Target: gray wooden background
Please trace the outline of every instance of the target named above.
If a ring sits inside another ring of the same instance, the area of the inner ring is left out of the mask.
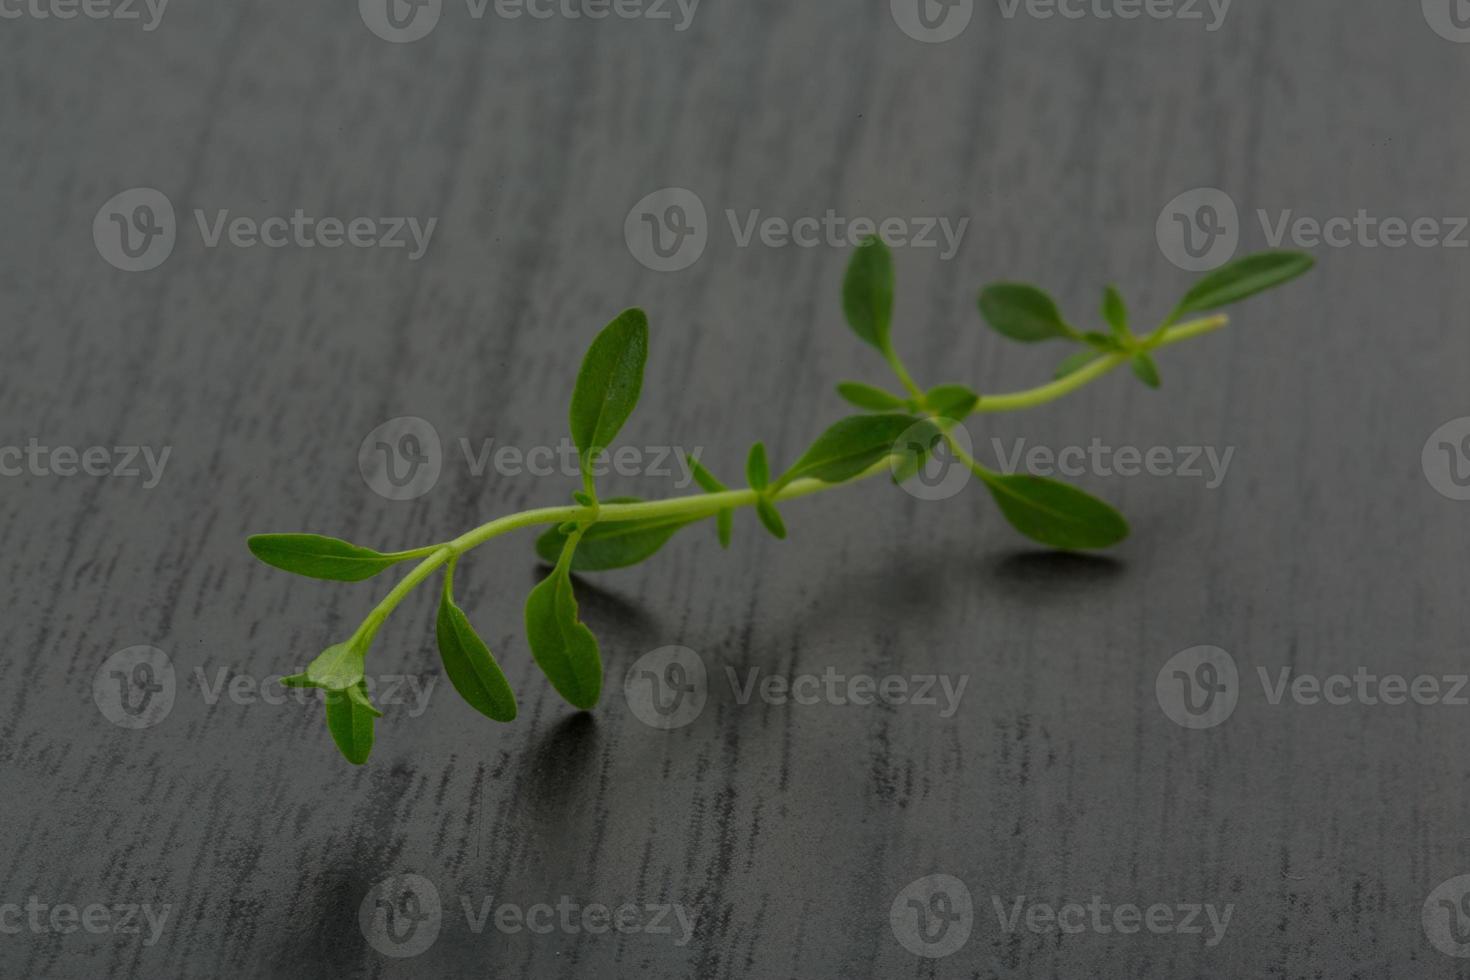
[[[1120,372],[1050,407],[970,424],[981,457],[1004,445],[1235,448],[1225,480],[1090,474],[1078,481],[1128,514],[1134,535],[1104,558],[1047,556],[1012,533],[981,489],[926,503],[879,481],[786,506],[791,541],[775,542],[742,513],[728,554],[705,526],[683,533],[653,563],[586,582],[581,611],[601,638],[609,678],[601,706],[583,716],[559,701],[529,659],[519,617],[539,571],[528,532],[497,541],[461,564],[459,596],[519,691],[521,718],[499,727],[462,704],[442,676],[432,638],[433,588],[407,600],[376,642],[369,674],[430,684],[427,710],[388,705],[371,762],[356,769],[336,755],[316,705],[267,703],[250,692],[346,635],[390,584],[303,581],[255,563],[243,545],[250,532],[308,529],[390,549],[441,541],[497,514],[566,500],[574,479],[473,472],[457,446],[556,446],[584,345],[622,307],[646,307],[654,330],[644,398],[623,443],[697,448],[731,482],[756,438],[785,463],[841,411],[834,381],[885,381],[881,363],[845,330],[837,297],[847,248],[739,246],[725,215],[970,218],[959,252],[899,248],[899,347],[921,379],[1005,392],[1045,381],[1062,352],[1005,344],[974,313],[976,288],[1000,277],[1040,281],[1090,327],[1103,283],[1118,282],[1142,318],[1157,318],[1192,280],[1160,248],[1155,221],[1178,193],[1219,187],[1238,205],[1242,252],[1268,244],[1258,216],[1449,218],[1470,214],[1469,45],[1440,36],[1450,3],[1236,0],[1221,23],[1172,17],[1050,19],[983,0],[960,36],[934,44],[908,37],[888,3],[704,0],[692,18],[509,18],[447,0],[435,30],[412,44],[380,39],[354,4],[172,2],[161,16],[58,19],[30,0],[0,20],[1,447],[169,447],[160,481],[23,467],[0,479],[6,652],[0,664],[0,972],[9,977],[1446,977],[1470,975],[1420,921],[1470,868],[1467,706],[1272,703],[1257,674],[1452,676],[1466,671],[1468,504],[1437,492],[1420,459],[1431,432],[1470,413],[1469,250],[1324,244],[1312,277],[1237,309],[1230,329],[1159,356],[1166,386],[1155,394]],[[426,255],[388,248],[208,247],[193,215],[288,216],[439,219]],[[958,712],[928,706],[740,703],[725,672],[967,677]],[[1225,934],[1005,929],[1016,900],[1232,908]],[[636,659],[669,644],[694,649],[709,667],[708,705],[691,725],[659,732],[631,711],[622,680]],[[708,247],[682,272],[646,269],[625,241],[625,218],[645,194],[686,187],[707,207]],[[440,480],[411,502],[375,494],[358,469],[359,444],[400,415],[427,419],[443,440]],[[1234,715],[1203,731],[1174,724],[1155,688],[1169,658],[1199,644],[1224,648],[1240,669]],[[147,273],[109,265],[93,219],[114,194],[155,188],[177,210],[173,254]],[[474,929],[484,907],[678,905],[693,932]],[[173,706],[147,729],[116,726],[98,706],[110,656],[143,645],[168,656]],[[906,889],[937,874],[962,882],[974,912],[950,923],[960,948],[934,958],[905,947]],[[358,917],[380,883],[408,873],[434,941],[412,958],[385,955]],[[672,478],[647,475],[612,482],[646,496],[682,493]]]

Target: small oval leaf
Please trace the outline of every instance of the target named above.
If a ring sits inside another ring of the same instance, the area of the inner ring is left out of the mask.
[[[752,446],[747,459],[746,469],[747,479],[751,489],[762,490],[769,484],[769,468],[766,451],[763,443],[757,442]]]
[[[973,412],[980,399],[980,395],[964,385],[954,384],[938,385],[925,394],[925,403],[930,410],[939,417],[961,422]]]
[[[610,521],[595,524],[584,533],[571,561],[571,570],[577,572],[604,571],[634,566],[655,554],[681,529],[694,521],[690,519],[665,517],[644,520]],[[561,528],[553,528],[543,533],[536,542],[537,555],[544,561],[555,564],[563,551],[570,536]],[[611,498],[608,503],[640,503],[638,498]]]
[[[1143,383],[1152,388],[1157,389],[1161,387],[1161,380],[1156,364],[1150,355],[1140,351],[1131,358],[1131,366],[1134,373]]]
[[[517,702],[507,679],[488,648],[469,622],[465,614],[453,601],[450,582],[447,578],[436,620],[436,639],[445,671],[455,689],[465,701],[478,711],[495,721],[510,722],[517,717]]]
[[[1128,535],[1128,526],[1121,514],[1108,504],[1064,483],[1026,474],[1006,475],[991,474],[983,478],[1005,517],[1019,531],[1031,539],[1054,548],[1073,550],[1104,548],[1118,543]]]
[[[887,412],[903,409],[907,403],[904,399],[876,387],[858,382],[842,382],[837,385],[837,391],[842,398],[854,406],[868,411]]]
[[[575,707],[589,711],[599,700],[603,676],[603,670],[597,640],[590,630],[578,620],[576,603],[566,562],[561,564],[529,594],[525,608],[525,619],[527,638],[535,661],[561,696]]]
[[[305,675],[310,685],[333,691],[342,691],[355,686],[361,682],[364,676],[365,650],[350,643],[341,643],[329,647],[315,658],[307,667]]]
[[[381,553],[335,538],[312,534],[287,533],[283,534],[258,534],[248,537],[247,544],[253,555],[266,564],[302,576],[335,581],[359,581],[367,579],[403,560],[407,556]]]
[[[600,332],[586,353],[577,378],[570,409],[571,433],[585,468],[597,454],[608,447],[633,411],[639,399],[648,349],[648,328],[646,315],[640,309],[630,309],[621,314]]]
[[[327,721],[330,734],[342,755],[354,765],[362,765],[368,760],[374,743],[374,720],[382,715],[373,705],[361,685],[355,685],[346,691],[328,691],[325,696]]]
[[[882,351],[887,349],[894,301],[895,279],[891,255],[885,243],[877,237],[868,237],[854,252],[845,275],[842,293],[843,310],[850,327],[861,339]]]
[[[757,516],[765,528],[775,537],[782,540],[787,539],[787,532],[784,522],[774,504],[766,498],[760,498],[755,505]]]
[[[1131,335],[1127,306],[1120,293],[1115,287],[1110,285],[1106,287],[1102,309],[1103,320],[1109,324],[1115,338],[1121,342],[1126,342]]]
[[[902,455],[905,449],[897,443],[913,426],[932,423],[907,414],[848,416],[825,431],[775,485],[777,489],[801,478],[813,478],[829,483],[839,483],[854,477],[890,455]]]
[[[1082,368],[1104,356],[1101,352],[1090,349],[1085,349],[1072,354],[1059,365],[1054,374],[1054,379],[1059,380],[1075,373]]]
[[[1315,267],[1315,259],[1307,253],[1283,250],[1258,253],[1236,260],[1209,274],[1186,293],[1175,314],[1175,318],[1190,313],[1202,312],[1232,304],[1301,276]]]
[[[994,330],[1013,340],[1029,343],[1074,336],[1074,332],[1066,323],[1052,298],[1043,291],[1029,284],[1017,283],[998,283],[987,287],[980,293],[979,306],[982,315]]]

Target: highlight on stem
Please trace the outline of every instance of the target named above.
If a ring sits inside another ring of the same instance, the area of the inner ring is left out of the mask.
[[[1155,352],[1225,326],[1224,315],[1204,315],[1296,278],[1313,267],[1310,255],[1275,250],[1242,258],[1203,277],[1152,331],[1136,334],[1126,302],[1113,286],[1104,291],[1099,317],[1104,329],[1080,331],[1066,319],[1050,296],[1032,285],[1006,282],[988,286],[979,295],[979,312],[1002,337],[1022,343],[1063,342],[1073,347],[1048,384],[1011,394],[981,395],[960,382],[921,387],[893,346],[894,272],[890,252],[874,237],[856,248],[842,286],[842,307],[851,330],[880,354],[898,381],[898,391],[850,381],[837,385],[838,395],[861,411],[832,424],[786,470],[774,471],[763,442],[753,443],[747,458],[745,487],[733,490],[695,460],[693,466],[702,494],[654,501],[598,496],[593,464],[609,449],[639,401],[648,351],[648,321],[642,310],[627,309],[596,335],[584,358],[570,400],[569,426],[583,477],[569,504],[500,517],[449,541],[405,551],[381,552],[317,534],[261,534],[248,538],[250,552],[270,566],[315,579],[363,581],[403,562],[419,562],[383,599],[347,640],[330,646],[285,685],[322,689],[330,735],[349,762],[362,765],[371,754],[378,711],[366,686],[366,655],[382,623],[412,590],[443,569],[435,633],[445,673],[465,702],[492,720],[510,723],[517,715],[516,697],[496,660],[453,597],[454,571],[462,555],[498,536],[528,527],[545,526],[534,550],[553,569],[530,593],[524,607],[525,637],[532,656],[556,692],[574,707],[588,711],[599,702],[604,674],[597,638],[579,618],[573,574],[612,571],[648,560],[685,527],[713,519],[720,545],[730,547],[735,511],[751,507],[760,525],[779,540],[788,534],[781,503],[885,474],[897,485],[917,476],[941,442],[980,479],[1005,519],[1021,534],[1047,547],[1072,550],[1107,548],[1126,538],[1129,525],[1112,506],[1062,482],[1024,474],[1006,475],[987,468],[960,447],[953,428],[971,415],[1023,409],[1053,401],[1125,364],[1149,388],[1162,385]]]

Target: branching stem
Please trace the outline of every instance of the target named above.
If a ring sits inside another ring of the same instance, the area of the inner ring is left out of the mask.
[[[353,642],[368,642],[391,612],[416,587],[442,565],[495,538],[524,528],[575,522],[584,530],[595,523],[679,517],[694,521],[712,517],[722,510],[753,506],[759,498],[758,491],[746,488],[649,502],[614,504],[604,503],[592,508],[579,505],[541,508],[496,518],[452,540],[401,554],[426,557],[374,608],[353,636]],[[981,397],[973,411],[978,414],[1014,411],[1038,406],[1058,399],[1098,379],[1128,362],[1129,354],[1106,355],[1062,379],[1024,391]],[[843,483],[828,483],[813,479],[797,479],[770,496],[777,503],[847,486],[892,470],[888,460],[883,460]],[[1228,316],[1217,315],[1177,324],[1146,340],[1142,346],[1148,349],[1173,345],[1217,330],[1228,324]],[[891,348],[884,353],[904,385],[922,406],[923,393]],[[951,450],[982,479],[995,475],[960,447],[946,431]]]

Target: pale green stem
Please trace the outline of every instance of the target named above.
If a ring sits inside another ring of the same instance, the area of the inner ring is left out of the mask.
[[[889,342],[886,339],[881,350],[885,358],[903,386],[918,404],[923,404],[924,392],[917,384]]]
[[[975,414],[1014,411],[1037,406],[1060,398],[1099,378],[1129,361],[1132,355],[1124,353],[1104,356],[1069,375],[1052,383],[1024,391],[1002,395],[982,396],[974,410]],[[1144,348],[1151,349],[1172,345],[1224,327],[1228,322],[1228,316],[1219,315],[1187,322],[1170,328],[1156,339],[1150,339]]]

